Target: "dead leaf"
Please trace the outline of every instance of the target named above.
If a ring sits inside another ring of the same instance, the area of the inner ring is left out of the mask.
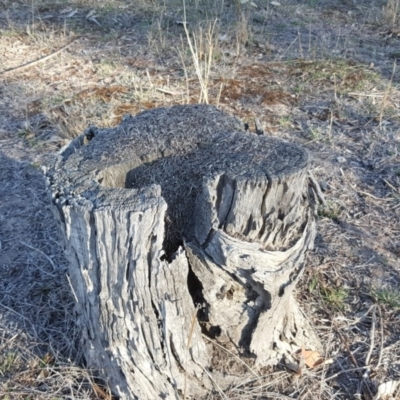
[[[324,362],[324,360],[320,353],[318,351],[306,350],[302,347],[301,355],[304,360],[305,364],[310,368],[315,368]]]
[[[93,382],[92,385],[92,387],[94,391],[99,398],[103,400],[112,400],[111,394],[108,393],[98,385],[97,384]]]

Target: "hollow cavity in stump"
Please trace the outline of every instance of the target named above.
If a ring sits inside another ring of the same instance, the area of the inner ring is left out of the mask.
[[[225,347],[256,367],[274,364],[292,355],[302,345],[316,348],[321,346],[291,295],[304,266],[304,254],[313,244],[315,228],[313,192],[308,180],[309,157],[305,150],[286,142],[245,132],[239,120],[211,106],[194,105],[150,110],[133,117],[127,116],[118,127],[110,129],[91,128],[63,151],[46,172],[63,231],[70,263],[70,276],[77,299],[86,358],[90,365],[100,370],[114,392],[123,398],[156,399],[177,399],[186,394],[197,398],[211,389],[215,382],[224,388],[236,380],[235,372],[215,362],[216,348]],[[213,367],[213,379],[208,378]]]

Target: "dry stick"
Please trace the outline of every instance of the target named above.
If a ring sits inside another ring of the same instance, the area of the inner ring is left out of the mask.
[[[222,92],[223,88],[223,82],[221,82],[219,91],[216,104],[218,108],[219,105]]]
[[[333,76],[334,80],[334,97],[336,104],[338,100],[337,97],[337,88],[336,75],[334,72]],[[332,113],[331,114],[332,116]]]
[[[40,253],[41,254],[48,260],[52,267],[54,272],[56,271],[56,267],[54,263],[49,256],[47,256],[44,252],[37,248],[31,246],[24,242],[20,241],[20,243],[27,247]],[[45,271],[41,271],[43,272],[47,275],[53,276]]]
[[[188,336],[187,348],[190,352],[192,338],[196,321],[196,318],[198,311],[201,307],[201,306],[202,305],[198,304],[193,312],[191,322],[190,328]],[[184,385],[184,400],[186,400],[187,384],[187,371],[185,368]]]
[[[182,92],[178,93],[180,92],[175,92],[161,88],[156,88],[156,91],[158,91],[165,94],[169,95],[174,96],[182,95],[183,93]]]
[[[375,368],[376,370],[379,367],[382,359],[383,347],[384,341],[383,322],[381,310],[382,309],[378,306],[377,305],[379,317],[380,323],[380,327],[381,341],[379,355],[377,364]]]
[[[196,73],[199,81],[201,92],[199,103],[201,103],[203,99],[206,104],[208,104],[208,95],[206,83],[203,76],[202,72],[203,70],[200,64],[199,57],[199,51],[196,36],[193,37],[193,44],[192,43],[189,32],[187,28],[186,11],[186,5],[185,0],[183,0],[184,19],[183,24],[184,29],[192,58]],[[194,49],[193,47],[194,43]]]
[[[19,333],[16,334],[11,338],[4,341],[0,346],[0,351],[1,351],[13,341],[18,337]],[[3,337],[0,339],[4,339]]]
[[[300,57],[303,59],[304,58],[303,53],[302,45],[301,40],[300,31],[298,31],[299,45],[299,49]]]
[[[256,387],[255,384],[251,385],[251,389],[253,393],[254,391],[259,390],[263,390],[267,388],[272,387],[283,379],[283,375],[287,376],[287,372],[281,371],[276,371],[278,372],[273,372],[268,374],[268,377],[272,377],[276,375],[280,375],[278,377],[272,380],[265,383],[262,383]],[[239,383],[233,388],[231,388],[231,391],[238,391],[240,388],[244,388],[244,390],[249,387],[248,384],[256,382],[266,377],[261,375],[259,377],[247,379]]]
[[[368,379],[371,369],[369,365],[370,364],[370,360],[374,346],[375,327],[376,323],[376,305],[373,309],[372,320],[372,324],[370,334],[370,348],[366,357],[365,362],[365,369],[366,369],[363,375],[363,379]]]
[[[262,390],[262,398],[264,399],[268,398],[269,399],[276,398],[274,399],[287,400],[293,400],[293,397],[286,396],[282,394],[274,392],[266,391]],[[245,394],[241,390],[238,395],[243,394],[243,399],[260,398],[261,398],[260,395],[254,394],[253,396],[258,396],[253,398],[251,394],[255,392],[255,389],[260,389],[258,388],[252,388],[251,392],[247,390]],[[233,393],[237,392],[236,388],[234,388],[229,391]],[[236,397],[231,397],[234,398],[238,398]]]
[[[294,44],[298,39],[298,35],[290,44],[288,47],[280,57],[279,60],[282,60],[283,58],[289,50]]]
[[[337,373],[332,375],[327,378],[326,377],[326,381],[329,381],[334,379],[344,373],[359,371],[364,369],[364,367],[359,367],[357,368],[352,368],[345,370],[340,371]]]
[[[379,198],[367,192],[354,189],[358,192],[358,193],[363,194],[374,199],[374,200],[383,201],[391,201],[394,199],[390,198]]]
[[[282,400],[291,400],[294,398],[292,397],[286,396],[279,393],[271,392],[270,392],[266,391],[268,392],[263,392],[263,396],[267,396],[269,398],[274,398]]]
[[[19,313],[13,309],[1,303],[0,302],[0,307],[2,307],[9,311],[10,312],[16,315],[22,319],[28,322],[29,322],[36,337],[38,336],[34,325],[30,319],[29,319],[23,315]]]
[[[71,282],[70,278],[68,274],[66,274],[67,279],[71,290],[74,296],[76,303],[79,304],[79,300],[78,299],[75,291]]]
[[[207,89],[209,84],[210,74],[213,59],[214,47],[215,43],[213,41],[216,23],[217,23],[217,19],[215,19],[212,26],[210,24],[208,27],[207,41],[208,51],[208,58],[207,73],[206,77]]]
[[[379,125],[381,129],[382,127],[382,123],[384,111],[386,107],[386,103],[390,90],[393,80],[396,68],[396,60],[395,60],[393,65],[393,69],[391,78],[388,84],[387,90],[385,91],[384,96],[382,101],[382,105],[381,110],[379,117]]]
[[[308,178],[311,185],[314,190],[316,196],[321,205],[325,206],[326,205],[326,201],[323,194],[319,184],[316,179],[312,173],[313,172],[309,172],[308,174]]]
[[[364,383],[364,381],[368,379],[371,372],[371,368],[369,364],[371,359],[372,351],[374,349],[375,345],[375,335],[376,313],[376,306],[373,306],[372,311],[372,322],[370,334],[370,338],[371,342],[367,356],[365,359],[365,371],[362,377],[364,379],[360,382],[360,386],[358,388],[357,393],[360,397],[361,395],[362,388]],[[370,393],[372,398],[372,394],[370,390],[368,385],[365,385],[367,389]]]
[[[366,312],[356,319],[351,323],[348,325],[355,325],[364,320],[364,319],[370,312],[375,305],[372,305]],[[365,263],[359,266],[359,267],[363,267],[368,264],[371,260],[375,258],[375,256],[374,256],[371,258]]]
[[[323,367],[320,378],[320,385],[319,396],[320,400],[322,398],[323,390],[323,382],[324,384],[326,380],[327,366],[328,365],[326,361],[323,363]],[[331,324],[329,333],[328,338],[327,345],[325,346],[326,350],[325,353],[328,354],[328,350],[330,342],[332,342],[333,336],[334,336],[333,329],[333,324]],[[327,358],[326,356],[325,359]]]
[[[29,62],[26,63],[19,66],[1,71],[0,70],[0,75],[6,75],[13,72],[17,71],[21,71],[30,67],[38,64],[41,62],[47,61],[49,59],[55,56],[68,48],[77,41],[80,37],[78,37],[74,39],[69,43],[58,50],[46,56],[40,58],[36,60]]]
[[[112,400],[112,398],[111,393],[108,393],[96,383],[94,381],[90,380],[90,383],[93,390],[96,394],[96,395],[102,399],[107,400]]]
[[[178,47],[178,52],[181,59],[184,71],[186,83],[186,93],[187,97],[186,100],[186,104],[189,104],[190,102],[189,84],[189,80],[185,63],[184,58],[182,52],[181,52]],[[183,47],[182,39],[181,37],[181,42]]]
[[[350,185],[354,191],[356,191],[358,193],[363,194],[378,201],[391,201],[394,199],[392,198],[379,198],[367,192],[359,190],[353,185],[350,184]],[[343,177],[344,175],[342,171]]]
[[[340,338],[345,346],[347,351],[349,354],[353,364],[358,368],[359,367],[357,361],[354,356],[350,349],[349,345],[348,344],[347,339],[344,338],[338,328],[338,327],[335,326],[337,332]]]
[[[384,94],[376,93],[368,93],[354,92],[350,92],[346,94],[350,96],[370,97],[375,97],[380,98],[384,97]]]
[[[400,191],[397,189],[385,179],[382,180],[393,190],[397,193],[400,194]]]
[[[222,398],[228,400],[227,396],[224,394],[222,390],[217,383],[213,378],[209,371],[208,372],[206,368],[203,368],[203,369],[206,373],[210,379],[216,387],[218,391]]]

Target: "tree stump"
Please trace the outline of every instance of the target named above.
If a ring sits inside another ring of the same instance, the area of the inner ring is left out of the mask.
[[[120,125],[111,129],[90,128],[68,146],[46,170],[49,186],[64,235],[70,266],[69,274],[76,299],[85,357],[89,366],[97,369],[115,394],[124,399],[159,399],[199,398],[215,385],[224,388],[249,371],[240,369],[241,363],[227,368],[226,358],[234,354],[243,359],[254,372],[257,367],[275,364],[284,358],[289,359],[300,346],[319,348],[319,342],[300,311],[292,293],[304,267],[305,252],[312,247],[315,235],[315,196],[308,178],[309,157],[306,151],[291,143],[245,132],[239,120],[211,106],[187,105],[146,111],[134,117],[126,116]]]

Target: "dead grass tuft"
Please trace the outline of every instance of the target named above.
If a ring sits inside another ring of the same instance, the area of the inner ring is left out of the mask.
[[[398,24],[400,12],[400,4],[399,0],[388,0],[386,4],[383,8],[383,16],[384,22],[388,24],[390,28],[396,28]]]

